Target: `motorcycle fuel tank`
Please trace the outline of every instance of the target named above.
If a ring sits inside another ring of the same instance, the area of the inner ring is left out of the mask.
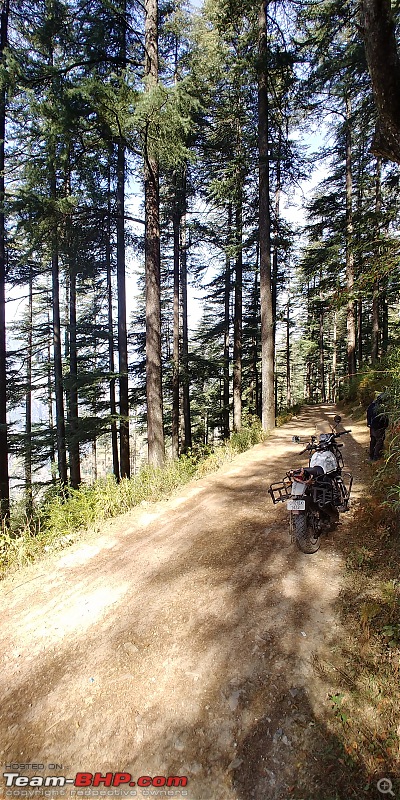
[[[331,473],[337,470],[338,465],[335,456],[329,450],[324,452],[315,452],[312,456],[310,462],[310,467],[314,467],[319,466],[323,469],[325,474]]]

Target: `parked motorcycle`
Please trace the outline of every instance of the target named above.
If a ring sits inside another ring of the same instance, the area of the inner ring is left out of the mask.
[[[318,438],[314,435],[300,455],[309,453],[309,466],[288,471],[282,481],[271,484],[268,491],[274,503],[285,502],[290,513],[290,534],[302,552],[310,554],[319,550],[321,533],[335,527],[339,520],[339,513],[348,511],[353,478],[351,473],[343,471],[342,443],[337,440],[352,431],[344,430],[338,434],[333,430],[329,433],[321,433]],[[300,442],[300,437],[294,436],[291,441]]]

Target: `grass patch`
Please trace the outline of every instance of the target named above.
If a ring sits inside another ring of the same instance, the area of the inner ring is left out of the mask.
[[[369,498],[355,513],[355,525],[349,526],[347,536],[341,543],[346,561],[345,584],[339,603],[339,609],[344,633],[329,663],[322,664],[322,670],[333,688],[329,697],[328,728],[339,743],[343,752],[341,759],[348,769],[347,797],[360,796],[377,797],[377,781],[384,777],[392,779],[394,793],[397,797],[400,790],[400,586],[398,566],[400,558],[400,541],[398,517],[393,508],[377,502],[378,493],[375,489]]]
[[[276,426],[280,427],[287,423],[291,421],[291,419],[302,409],[302,404],[298,404],[296,405],[282,409],[277,416],[276,421]]]
[[[340,619],[340,634],[332,642],[329,654],[315,655],[313,662],[314,671],[325,687],[326,695],[315,717],[315,738],[305,735],[308,746],[307,778],[303,787],[300,779],[290,795],[295,800],[326,800],[334,797],[340,800],[358,800],[362,797],[373,799],[383,796],[378,789],[378,781],[390,779],[394,797],[400,797],[400,547],[399,507],[385,499],[390,481],[386,469],[380,468],[376,473],[362,503],[355,507],[352,521],[346,528],[346,535],[337,538],[336,547],[341,551],[345,564],[342,591],[337,604],[337,613]],[[315,770],[313,792],[307,791]]]
[[[134,477],[117,483],[112,475],[91,485],[82,485],[78,490],[70,489],[67,495],[52,487],[32,519],[26,518],[20,504],[13,504],[11,526],[7,529],[4,525],[0,535],[0,577],[37,560],[43,555],[53,551],[60,550],[78,540],[83,531],[99,528],[104,521],[126,512],[144,502],[154,502],[168,497],[179,488],[195,478],[200,478],[215,471],[221,466],[265,438],[261,424],[255,423],[232,435],[231,439],[210,453],[182,456],[177,460],[166,462],[162,468],[146,466]]]

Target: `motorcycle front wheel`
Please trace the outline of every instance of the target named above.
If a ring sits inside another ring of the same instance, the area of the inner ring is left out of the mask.
[[[310,554],[317,552],[320,546],[320,536],[315,531],[310,522],[309,515],[307,514],[294,514],[292,518],[294,537],[299,548],[303,553]]]

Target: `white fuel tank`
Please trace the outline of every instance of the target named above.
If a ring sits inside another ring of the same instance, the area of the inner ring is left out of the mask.
[[[333,454],[329,450],[324,452],[315,452],[312,456],[310,462],[310,467],[320,466],[324,471],[325,475],[331,473],[337,470],[338,465],[336,459]]]

